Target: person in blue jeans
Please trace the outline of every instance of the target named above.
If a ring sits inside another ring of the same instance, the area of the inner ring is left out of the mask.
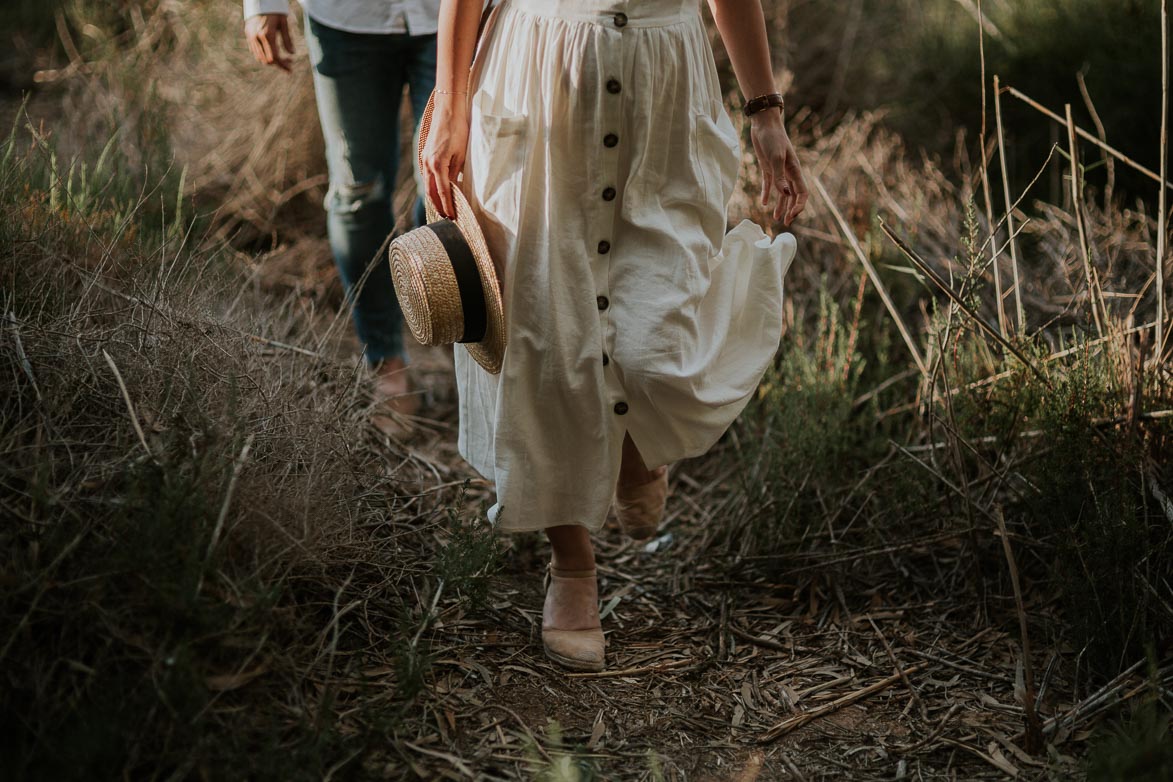
[[[306,16],[305,35],[313,68],[314,89],[325,143],[330,185],[325,201],[330,246],[353,313],[355,330],[375,375],[375,426],[395,437],[408,433],[410,415],[418,411],[418,397],[412,393],[402,335],[402,320],[385,253],[378,252],[394,228],[393,197],[399,166],[399,109],[405,84],[408,90],[417,128],[435,81],[439,0],[302,0]],[[244,0],[245,32],[250,49],[259,62],[290,71],[293,48],[288,18],[288,0]],[[413,211],[413,227],[426,223],[422,197],[417,196]]]

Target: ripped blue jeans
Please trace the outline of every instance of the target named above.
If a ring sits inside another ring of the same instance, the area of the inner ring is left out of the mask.
[[[306,37],[313,68],[314,87],[325,144],[330,183],[325,203],[329,241],[349,303],[353,303],[354,326],[371,365],[392,357],[406,360],[402,332],[402,316],[394,291],[386,253],[375,256],[395,226],[392,200],[400,163],[399,112],[403,90],[406,83],[417,127],[434,84],[436,64],[436,35],[352,33],[331,28],[307,16]],[[426,222],[422,198],[417,193],[410,228]]]

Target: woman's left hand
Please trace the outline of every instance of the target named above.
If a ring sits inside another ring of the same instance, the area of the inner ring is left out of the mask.
[[[767,207],[775,190],[778,194],[778,200],[773,211],[773,220],[783,220],[787,227],[802,212],[808,200],[808,192],[797,155],[784,126],[781,110],[767,109],[751,115],[751,137],[762,177],[761,204]]]

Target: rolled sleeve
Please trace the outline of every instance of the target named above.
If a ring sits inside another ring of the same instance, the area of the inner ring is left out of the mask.
[[[264,14],[289,14],[289,0],[244,0],[243,5],[243,14],[245,19]]]

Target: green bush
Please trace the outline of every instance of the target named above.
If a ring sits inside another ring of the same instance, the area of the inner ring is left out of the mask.
[[[990,6],[989,14],[1002,33],[986,39],[987,79],[999,74],[1003,84],[1014,86],[1062,116],[1064,104],[1071,104],[1076,123],[1094,134],[1097,129],[1080,89],[1076,74],[1083,74],[1088,93],[1103,123],[1108,142],[1153,170],[1159,169],[1161,61],[1160,4],[1143,0],[1031,0]],[[941,103],[955,123],[976,129],[980,120],[980,64],[975,23],[968,26],[969,35],[957,39],[944,29],[922,36],[919,76],[936,87],[911,93]],[[1066,150],[1066,134],[1058,125],[1011,96],[1004,96],[1003,103],[1010,168],[1018,191],[1035,175],[1055,137]],[[1118,182],[1147,199],[1153,196],[1156,184],[1118,165]],[[1088,181],[1102,189],[1106,182],[1106,168],[1089,170]],[[915,127],[928,112],[901,112],[908,127]],[[1094,164],[1102,154],[1082,142],[1084,163]],[[1063,192],[1041,193],[1053,203],[1063,202]],[[992,96],[990,100],[989,131],[993,132]],[[920,133],[929,132],[922,123]]]
[[[1043,376],[992,343],[969,317],[952,308],[932,308],[920,349],[933,359],[933,400],[915,378],[887,389],[890,402],[918,398],[898,415],[879,403],[884,394],[864,394],[899,372],[887,363],[885,347],[895,328],[872,329],[862,321],[845,324],[837,306],[824,290],[813,326],[797,325],[742,424],[740,476],[748,499],[746,524],[733,527],[731,537],[740,554],[764,555],[775,575],[786,573],[785,562],[824,539],[856,549],[935,531],[973,527],[964,561],[973,567],[973,576],[1005,585],[1006,561],[988,514],[1001,504],[1011,530],[1032,542],[1019,556],[1028,579],[1051,585],[1064,611],[1058,623],[1039,617],[1051,636],[1062,636],[1098,676],[1110,677],[1142,655],[1145,647],[1173,634],[1168,585],[1173,575],[1168,554],[1173,534],[1157,493],[1173,483],[1173,469],[1167,456],[1171,428],[1167,419],[1112,423],[1132,408],[1132,386],[1120,371],[1132,358],[1117,340],[1092,347],[1090,335],[1076,331],[1071,336],[1072,351],[1065,359],[1049,361],[1051,350],[1042,339],[1016,338],[1016,348]],[[971,218],[954,287],[972,307],[979,299],[983,265]],[[1142,410],[1167,408],[1169,391],[1154,373],[1137,376]]]
[[[1030,422],[1047,434],[1047,444],[1024,473],[1037,491],[1029,495],[1025,510],[1032,534],[1054,546],[1050,575],[1062,591],[1070,640],[1100,674],[1110,675],[1142,656],[1145,646],[1173,633],[1173,617],[1167,612],[1167,585],[1171,576],[1170,553],[1173,535],[1164,511],[1151,493],[1150,480],[1167,487],[1173,480],[1173,472],[1167,460],[1153,460],[1153,448],[1169,438],[1170,428],[1159,423],[1145,425],[1151,432],[1137,436],[1123,426],[1096,425],[1096,419],[1109,418],[1125,408],[1120,392],[1113,392],[1105,355],[1081,357],[1055,384],[1055,390],[1046,396]]]
[[[967,128],[973,160],[981,121],[981,64],[978,23],[954,0],[864,0],[847,4],[822,0],[795,4],[777,46],[795,72],[794,106],[808,106],[823,115],[862,109],[882,109],[905,140],[951,157],[958,127]],[[1149,0],[1015,0],[1011,2],[985,2],[982,9],[997,31],[985,35],[986,74],[990,90],[994,74],[1061,115],[1065,103],[1071,103],[1077,124],[1095,134],[1096,128],[1080,90],[1076,75],[1083,72],[1089,94],[1103,122],[1108,142],[1153,170],[1158,169],[1161,83],[1160,3]],[[1067,137],[1052,121],[1010,96],[1002,97],[1014,193],[1020,193],[1046,158],[1055,133],[1065,149]],[[1151,199],[1155,183],[1118,165],[1118,185]],[[987,132],[995,133],[992,91],[987,93]],[[1089,183],[1103,188],[1106,176],[1102,167],[1089,173]],[[1086,163],[1098,163],[1101,155],[1085,143],[1083,155]],[[1062,203],[1064,192],[1034,192],[1053,203]]]
[[[1123,779],[1132,782],[1167,782],[1173,775],[1173,743],[1170,739],[1170,713],[1158,702],[1151,701],[1142,705],[1125,721],[1120,721],[1100,729],[1092,744],[1088,759],[1088,782],[1116,782]]]
[[[774,366],[767,372],[757,396],[739,423],[741,487],[748,499],[750,515],[743,536],[741,526],[731,528],[731,543],[755,554],[777,555],[793,551],[796,542],[854,515],[866,498],[849,496],[852,483],[885,456],[887,427],[877,422],[878,400],[874,396],[864,404],[855,403],[865,390],[886,379],[893,371],[887,360],[887,335],[884,329],[874,329],[860,319],[863,302],[851,302],[847,309],[855,313],[849,324],[828,292],[821,288],[813,324],[805,327],[799,318]],[[908,477],[898,471],[885,474],[885,481],[900,484]],[[903,493],[902,501],[914,503],[921,493],[912,489]],[[842,499],[849,500],[830,515],[827,508]],[[865,353],[875,356],[875,367],[864,357]]]

